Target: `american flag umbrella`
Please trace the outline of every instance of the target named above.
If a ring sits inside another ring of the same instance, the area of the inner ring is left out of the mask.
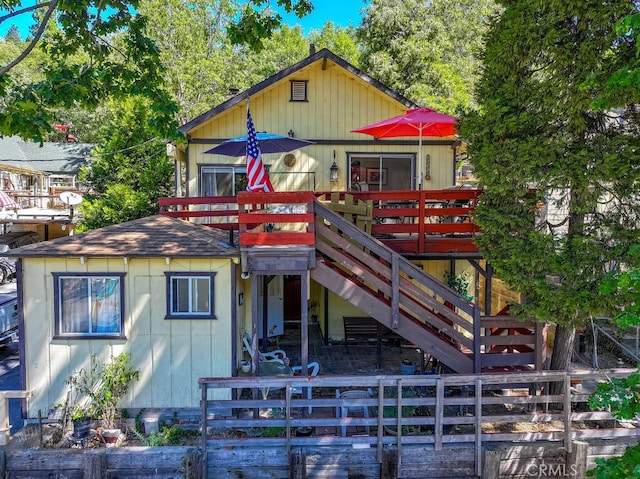
[[[422,181],[422,141],[423,137],[441,137],[452,136],[457,133],[456,128],[457,119],[452,116],[437,112],[428,108],[418,108],[409,110],[404,114],[387,119],[380,122],[352,130],[352,132],[367,134],[377,138],[406,137],[413,137],[418,136],[419,140],[419,154],[418,161],[417,174],[420,185]]]
[[[16,209],[20,208],[20,205],[4,191],[0,189],[0,206],[1,208],[12,209]]]

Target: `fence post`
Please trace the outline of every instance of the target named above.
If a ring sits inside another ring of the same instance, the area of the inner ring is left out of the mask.
[[[588,447],[588,443],[583,441],[574,441],[572,449],[568,453],[566,457],[566,468],[565,475],[569,476],[575,479],[585,479],[586,475],[586,470]]]
[[[438,378],[436,382],[436,398],[434,435],[435,433],[434,446],[436,451],[442,451],[442,444],[444,409],[444,382],[442,378]]]
[[[482,479],[499,479],[499,469],[501,457],[501,452],[496,450],[489,450],[484,452],[483,462],[482,467]]]
[[[380,467],[380,479],[396,479],[398,476],[398,449],[384,449],[382,455],[382,461]]]
[[[565,373],[563,386],[564,392],[563,416],[564,428],[564,445],[567,453],[572,453],[572,441],[571,434],[572,430],[571,413],[571,400],[570,381],[570,377],[569,373]]]
[[[85,452],[84,477],[86,479],[107,479],[107,470],[106,449],[99,448],[97,449],[90,449]]]
[[[195,448],[193,449],[189,449],[186,455],[185,461],[186,465],[185,470],[185,479],[203,479],[202,472],[202,452]]]
[[[306,454],[299,449],[291,452],[290,461],[290,475],[291,479],[306,479],[307,475],[306,466]]]

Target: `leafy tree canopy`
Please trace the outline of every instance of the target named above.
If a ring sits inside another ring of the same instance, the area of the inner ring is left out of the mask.
[[[435,0],[428,2],[421,0],[372,0],[368,6],[361,27],[356,31],[363,48],[361,62],[362,69],[385,84],[422,105],[454,115],[460,110],[473,105],[473,86],[478,77],[483,36],[488,27],[488,21],[499,11],[493,0]]]
[[[42,142],[51,130],[57,109],[94,108],[106,97],[124,98],[130,95],[141,95],[150,100],[153,114],[147,119],[162,137],[173,138],[177,136],[177,104],[165,88],[160,50],[149,35],[147,17],[138,12],[142,4],[137,0],[52,0],[31,5],[21,0],[6,0],[1,3],[4,13],[0,18],[0,24],[20,15],[33,14],[37,22],[31,37],[16,55],[0,64],[0,95],[2,102],[0,112],[0,135],[16,135]],[[176,35],[167,27],[174,19],[181,27],[180,34],[185,42],[189,40],[189,26],[184,23],[184,11],[194,9],[205,16],[193,31],[194,35],[204,35],[210,42],[207,49],[198,51],[199,59],[221,44],[219,35],[223,20],[232,15],[237,7],[230,2],[196,2],[173,2],[172,14],[159,23],[165,34],[157,38],[170,40]],[[269,1],[254,0],[243,5],[237,22],[228,25],[227,32],[234,42],[248,44],[257,49],[261,48],[263,40],[271,35],[281,23],[281,17],[269,9]],[[37,49],[41,49],[47,60],[43,69],[43,78],[25,82],[13,70]],[[301,16],[311,11],[313,5],[307,0],[278,0],[276,4]],[[187,113],[200,110],[196,95],[191,98],[176,98]],[[219,65],[209,62],[206,66],[214,72]],[[165,55],[171,54],[168,41],[163,50]],[[203,84],[208,84],[209,78],[203,77]]]
[[[171,195],[173,183],[173,165],[167,154],[165,142],[155,136],[156,132],[149,124],[148,119],[152,112],[148,99],[140,97],[108,102],[106,108],[108,112],[97,134],[99,140],[90,165],[81,171],[79,181],[89,189],[89,194],[85,195],[81,208],[84,218],[78,227],[78,231],[86,231],[159,213],[158,198]]]

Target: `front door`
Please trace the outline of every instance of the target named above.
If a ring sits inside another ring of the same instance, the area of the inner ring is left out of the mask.
[[[286,275],[284,278],[284,318],[285,326],[290,326],[299,327],[301,319],[301,277],[298,275]]]

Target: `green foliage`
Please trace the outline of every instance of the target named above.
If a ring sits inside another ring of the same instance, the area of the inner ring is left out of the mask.
[[[0,88],[4,94],[3,107],[0,111],[0,135],[18,135],[41,142],[52,129],[56,109],[81,106],[94,108],[106,97],[125,98],[133,94],[144,96],[154,105],[153,111],[148,120],[161,136],[175,138],[177,134],[175,118],[176,107],[162,87],[162,72],[156,46],[145,33],[146,18],[133,12],[138,1],[102,0],[77,0],[73,2],[43,2],[35,7],[40,29],[35,32],[30,44],[25,43],[16,56],[0,65]],[[39,49],[47,60],[42,70],[42,78],[27,79],[16,74],[12,70]],[[9,1],[4,5],[21,10],[24,6],[22,1]]]
[[[361,53],[357,41],[356,31],[355,27],[344,28],[333,24],[330,20],[319,30],[312,30],[309,35],[309,42],[315,45],[317,50],[326,48],[346,60],[354,66],[358,67],[360,63],[360,57]]]
[[[595,460],[596,468],[587,471],[587,476],[599,479],[636,479],[640,478],[640,445],[628,446],[622,456],[608,459],[596,458]]]
[[[619,269],[632,263],[631,246],[636,240],[640,207],[636,199],[640,180],[640,152],[637,131],[640,117],[633,97],[619,104],[619,121],[612,121],[609,113],[593,111],[593,104],[602,91],[602,85],[587,82],[595,70],[604,77],[616,71],[621,63],[635,57],[635,45],[619,41],[613,27],[617,19],[637,7],[633,2],[619,1],[608,3],[517,1],[505,2],[505,11],[487,35],[484,71],[477,88],[480,110],[462,117],[459,129],[461,136],[469,141],[469,152],[474,169],[486,190],[474,214],[474,220],[483,230],[476,240],[483,257],[493,264],[498,276],[527,299],[518,309],[521,315],[572,327],[585,322],[593,315],[606,314],[627,303],[630,297],[619,291],[609,296],[597,293],[610,268]],[[569,356],[567,351],[556,351],[552,360],[562,368]],[[548,281],[549,276],[560,278],[559,283]]]
[[[461,275],[456,276],[454,272],[445,272],[445,279],[449,287],[460,294],[466,299],[470,301],[473,301],[473,296],[468,293],[469,282],[468,275],[465,273]]]
[[[135,429],[133,433],[144,446],[172,446],[181,445],[199,434],[197,431],[189,431],[177,426],[164,426],[160,432],[153,431],[147,436]]]
[[[282,20],[281,16],[268,8],[269,4],[268,0],[252,0],[245,5],[240,14],[238,21],[228,27],[228,34],[233,44],[248,44],[254,51],[261,51],[264,47],[263,40],[270,37],[281,24]],[[299,18],[311,12],[313,8],[312,3],[308,0],[277,0],[277,5],[283,7],[287,13],[294,12]],[[259,10],[255,10],[262,8],[266,3],[266,8]]]
[[[173,166],[166,153],[166,145],[162,140],[154,136],[155,131],[146,122],[150,114],[149,104],[142,97],[108,104],[109,115],[106,116],[98,134],[101,140],[95,150],[90,166],[82,169],[78,180],[90,190],[80,207],[83,214],[83,219],[77,228],[79,232],[85,231],[152,215],[158,213],[158,197],[171,196],[173,184]]]
[[[618,419],[634,419],[640,412],[640,369],[625,378],[613,378],[606,382],[599,383],[596,390],[589,398],[589,406],[596,410],[608,410]],[[596,468],[587,472],[587,476],[599,479],[619,479],[640,478],[640,445],[627,447],[622,456],[608,459],[596,459]]]
[[[101,363],[95,355],[91,357],[91,366],[89,370],[81,369],[69,377],[66,382],[72,390],[73,398],[71,409],[71,418],[90,417],[102,419],[103,427],[111,428],[116,426],[116,422],[121,416],[121,412],[117,407],[119,402],[128,391],[130,384],[139,377],[139,371],[134,369],[127,353],[122,353],[105,363]]]
[[[499,11],[492,0],[435,0],[427,3],[422,0],[371,0],[361,24],[357,31],[362,46],[361,69],[417,103],[446,113],[455,114],[461,109],[475,106],[472,93],[480,71],[480,58],[484,34],[487,29],[488,20]]]

